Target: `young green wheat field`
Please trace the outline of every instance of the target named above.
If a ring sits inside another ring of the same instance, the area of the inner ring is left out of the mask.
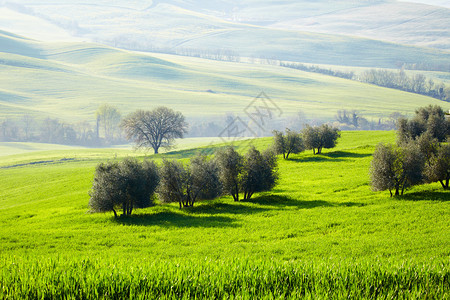
[[[91,299],[95,298],[114,299],[193,299],[299,299],[375,299],[450,299],[450,193],[443,191],[439,184],[421,185],[408,190],[404,197],[390,198],[388,192],[372,192],[369,183],[369,168],[375,146],[380,142],[395,142],[395,132],[376,132],[343,132],[337,147],[315,156],[309,151],[293,156],[288,160],[279,159],[279,182],[273,191],[256,195],[248,202],[235,202],[228,196],[198,203],[192,208],[180,210],[177,205],[160,205],[135,211],[131,217],[114,219],[113,213],[91,214],[88,207],[89,195],[95,168],[99,162],[131,156],[145,157],[146,153],[123,149],[64,149],[53,151],[44,150],[0,157],[0,299]],[[188,159],[201,150],[197,147],[146,157],[159,162],[164,158]],[[271,144],[271,137],[250,141],[260,150]],[[237,144],[245,152],[248,141]]]

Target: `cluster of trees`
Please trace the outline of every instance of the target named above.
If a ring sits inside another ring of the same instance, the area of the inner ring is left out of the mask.
[[[123,142],[122,136],[118,126],[121,120],[121,113],[113,106],[105,104],[99,107],[95,114],[96,120],[96,124],[94,125],[87,121],[80,122],[74,124],[61,121],[55,118],[51,118],[39,119],[31,115],[25,115],[17,119],[8,118],[0,121],[0,141],[9,142],[36,142],[69,145],[96,146],[100,146]]]
[[[329,69],[325,69],[311,64],[311,66],[299,63],[287,63],[281,62],[280,66],[296,69],[308,72],[318,73],[336,77],[354,80],[372,84],[379,86],[396,89],[428,96],[446,101],[450,101],[450,88],[441,82],[437,83],[422,74],[416,74],[408,76],[403,69],[397,72],[386,70],[382,70],[372,69],[364,72],[358,76],[353,73],[355,72],[346,72]],[[415,65],[408,65],[412,69],[422,69]]]
[[[307,65],[299,63],[289,63],[281,62],[279,66],[295,69],[304,71],[309,72],[318,73],[331,76],[347,79],[353,79],[354,75],[354,72],[346,72],[335,70],[322,68],[318,66],[314,65]]]
[[[370,121],[361,115],[358,111],[354,110],[339,110],[335,116],[336,121],[338,122],[337,126],[343,130],[353,130],[357,129],[368,130],[390,130],[397,129],[398,121],[400,118],[404,118],[404,115],[398,112],[391,113],[390,115],[385,118],[379,118],[378,120],[374,120]]]
[[[399,120],[398,138],[397,145],[387,144],[380,143],[375,150],[370,170],[371,178],[371,186],[374,191],[380,191],[389,190],[391,195],[402,195],[406,189],[412,186],[423,183],[440,182],[444,189],[449,189],[450,173],[450,146],[448,143],[448,137],[450,134],[450,122],[440,106],[431,106],[419,108],[416,112],[415,116],[410,120],[404,119]]]
[[[154,204],[157,197],[161,203],[177,202],[181,208],[186,207],[192,207],[196,201],[213,199],[223,194],[230,194],[235,201],[239,201],[239,194],[243,193],[243,200],[249,200],[254,193],[270,190],[274,187],[278,178],[276,156],[271,150],[267,150],[262,153],[253,147],[243,156],[230,146],[217,152],[213,159],[200,155],[192,158],[188,165],[176,160],[164,160],[160,166],[148,160],[142,162],[128,158],[120,162],[114,162],[102,163],[97,166],[93,183],[90,193],[89,204],[93,212],[102,212],[113,211],[117,218],[117,209],[122,209],[122,215],[130,215],[134,208],[141,208],[148,207]]]
[[[360,81],[384,87],[396,89],[428,96],[446,101],[450,101],[450,88],[443,83],[436,83],[431,79],[426,78],[423,74],[416,74],[409,76],[402,70],[397,72],[386,70],[380,70],[372,69],[361,74],[357,79]]]
[[[286,129],[285,133],[278,131],[274,131],[274,138],[273,145],[275,153],[283,155],[283,159],[288,159],[290,154],[296,154],[302,152],[306,149],[313,150],[313,154],[321,154],[323,148],[334,148],[340,135],[340,131],[338,128],[332,127],[324,123],[323,125],[314,127],[307,125],[305,127],[302,131],[296,132],[289,129]]]

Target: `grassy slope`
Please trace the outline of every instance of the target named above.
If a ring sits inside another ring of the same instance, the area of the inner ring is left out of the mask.
[[[156,1],[154,5],[146,9],[130,9],[129,4],[117,0],[113,6],[97,1],[91,4],[70,1],[63,3],[46,3],[34,3],[29,5],[35,12],[86,38],[129,49],[148,49],[161,48],[170,50],[187,48],[214,51],[221,49],[230,49],[244,56],[260,56],[314,63],[338,64],[375,67],[396,67],[398,62],[416,63],[425,61],[449,62],[449,54],[424,48],[407,47],[397,44],[342,35],[348,30],[338,31],[335,27],[343,27],[333,21],[337,19],[342,22],[338,15],[342,10],[356,8],[357,12],[351,11],[362,19],[354,27],[386,32],[386,36],[396,35],[402,37],[409,36],[427,35],[436,40],[445,40],[448,12],[438,13],[442,9],[434,8],[435,14],[427,19],[420,13],[426,9],[420,7],[411,13],[408,9],[408,4],[400,3],[393,7],[389,7],[392,16],[375,5],[385,1],[356,2],[352,1],[294,1],[245,1],[241,2],[217,1],[213,4],[196,1],[174,1],[164,2]],[[307,17],[311,17],[314,22],[308,21],[314,31],[316,17],[331,24],[333,34],[308,33],[308,25],[300,31],[289,25],[279,29],[248,25],[243,23],[269,25],[277,22]],[[381,14],[387,17],[380,22],[363,22]],[[402,21],[409,18],[418,18],[411,25]],[[367,33],[369,37],[379,39],[377,33]],[[385,29],[393,25],[398,25],[396,29],[390,31]],[[73,20],[79,27],[67,23],[67,19]],[[325,17],[338,14],[330,21]],[[369,5],[369,13],[363,10]],[[368,27],[367,23],[376,23]],[[215,3],[219,6],[214,9]]]
[[[276,257],[280,259],[317,259],[338,257],[352,259],[387,257],[425,261],[432,257],[447,257],[449,245],[448,218],[443,217],[448,213],[447,193],[442,193],[437,185],[418,187],[402,199],[390,199],[387,193],[371,193],[368,184],[368,169],[374,145],[379,141],[393,140],[393,133],[348,132],[344,134],[339,147],[320,156],[305,153],[294,157],[289,161],[280,161],[280,182],[273,192],[261,195],[247,203],[232,203],[228,197],[198,205],[192,209],[180,211],[175,206],[160,206],[139,211],[121,226],[112,219],[110,214],[86,215],[89,190],[95,165],[100,159],[98,152],[89,157],[87,152],[54,152],[52,163],[1,169],[1,237],[3,254],[52,256],[58,254],[79,256],[90,255],[112,255],[127,248],[127,256],[139,253],[166,259],[190,253],[190,257],[209,257],[220,258],[240,256]],[[73,161],[56,161],[58,157],[76,159]],[[270,141],[265,139],[257,142],[262,147]],[[113,150],[105,150],[104,156],[112,156]],[[177,157],[187,156],[190,152],[181,152]],[[9,160],[4,156],[2,164]]]
[[[141,107],[149,109],[162,104],[175,108],[190,117],[217,117],[227,111],[242,115],[245,107],[263,90],[280,106],[286,116],[294,114],[301,109],[310,118],[332,119],[337,110],[357,108],[363,115],[376,118],[387,115],[394,111],[413,112],[416,107],[428,104],[446,104],[435,99],[331,77],[272,66],[229,63],[167,55],[134,53],[92,44],[42,44],[21,38],[0,34],[9,46],[0,51],[0,62],[4,71],[0,75],[0,105],[3,116],[16,116],[26,113],[56,117],[73,122],[85,119],[92,120],[94,112],[100,103],[107,102],[117,106],[124,114]]]
[[[92,295],[97,292],[142,294],[150,292],[154,295],[177,293],[212,293],[209,297],[239,293],[240,289],[248,292],[248,297],[296,291],[296,297],[307,294],[312,297],[348,297],[361,297],[361,292],[376,293],[411,293],[417,297],[426,293],[448,296],[448,281],[443,280],[448,272],[448,261],[450,245],[449,192],[443,192],[437,184],[415,187],[402,198],[391,199],[386,192],[372,193],[368,184],[368,171],[374,146],[379,142],[394,141],[394,132],[344,132],[337,148],[316,156],[308,152],[292,156],[292,161],[279,160],[280,182],[272,192],[256,195],[251,201],[235,203],[228,197],[196,204],[195,208],[179,210],[175,204],[134,211],[132,218],[116,221],[111,214],[89,214],[87,204],[95,165],[106,158],[114,158],[117,150],[89,151],[58,151],[29,154],[23,162],[46,160],[51,157],[55,162],[0,169],[0,263],[4,268],[0,275],[0,282],[8,283],[2,293],[36,297],[52,294]],[[185,150],[152,157],[159,161],[161,157],[188,158],[196,150]],[[17,157],[0,157],[1,166],[17,164]],[[265,148],[271,141],[267,138],[253,141],[258,148]],[[119,156],[134,155],[127,151],[119,152]],[[71,161],[57,161],[63,158],[76,158]],[[240,147],[243,152],[247,144],[243,142]],[[176,299],[182,294],[171,294]],[[211,274],[204,279],[202,274]],[[290,278],[289,283],[281,278]]]

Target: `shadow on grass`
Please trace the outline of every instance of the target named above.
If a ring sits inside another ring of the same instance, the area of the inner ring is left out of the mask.
[[[398,197],[398,199],[401,199],[413,201],[441,201],[443,202],[450,201],[450,191],[446,191],[442,190],[441,192],[435,191],[425,191],[409,193],[406,192],[403,196]]]
[[[327,161],[339,162],[344,161],[349,158],[363,158],[368,157],[373,155],[369,154],[366,154],[358,153],[343,151],[336,151],[334,152],[318,154],[317,155],[300,158],[291,158],[287,160],[289,161],[302,162],[329,162]]]
[[[211,216],[196,216],[168,211],[164,211],[153,214],[138,214],[114,219],[113,221],[123,225],[144,226],[152,226],[156,225],[166,227],[177,227],[181,228],[198,227],[210,227],[208,228],[217,227],[217,228],[224,227],[237,227],[238,225],[234,223],[235,219],[229,217]]]
[[[269,208],[257,207],[252,207],[241,203],[246,203],[244,202],[234,202],[230,203],[216,202],[200,205],[188,208],[189,212],[198,213],[211,214],[211,215],[224,213],[229,214],[252,214],[261,212],[269,210]]]
[[[362,203],[351,202],[335,203],[320,200],[312,200],[308,201],[298,200],[293,199],[287,196],[273,195],[261,195],[244,202],[259,204],[260,205],[277,207],[296,207],[299,209],[309,209],[319,207],[336,207],[340,206],[351,207],[361,207],[366,205]]]

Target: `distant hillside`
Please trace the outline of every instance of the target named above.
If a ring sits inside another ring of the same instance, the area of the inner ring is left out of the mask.
[[[63,1],[33,1],[17,0],[18,4],[5,3],[6,8],[19,14],[16,19],[0,20],[0,27],[23,31],[49,27],[49,23],[80,39],[85,39],[126,49],[197,55],[229,51],[238,56],[287,60],[307,63],[370,67],[396,68],[404,64],[450,65],[450,23],[450,9],[403,2],[371,1],[264,1],[248,0],[243,1],[229,0],[202,1],[186,0],[158,1],[119,1],[110,2],[99,0],[84,2],[73,0]],[[25,24],[19,16],[34,16],[43,21],[32,26],[28,20]],[[441,49],[420,48],[416,46],[436,47]]]
[[[430,104],[449,105],[431,98],[327,76],[274,66],[224,62],[168,55],[131,52],[89,43],[40,43],[5,33],[0,33],[0,69],[0,118],[19,116],[28,113],[33,115],[55,117],[72,122],[84,120],[93,120],[94,113],[99,105],[106,102],[116,106],[125,114],[139,108],[150,109],[160,105],[165,105],[181,111],[190,118],[215,119],[223,117],[226,112],[244,116],[244,110],[262,90],[283,110],[283,117],[295,116],[300,110],[309,119],[332,120],[339,109],[357,109],[364,116],[371,118],[384,117],[395,111],[411,113],[419,106]]]

